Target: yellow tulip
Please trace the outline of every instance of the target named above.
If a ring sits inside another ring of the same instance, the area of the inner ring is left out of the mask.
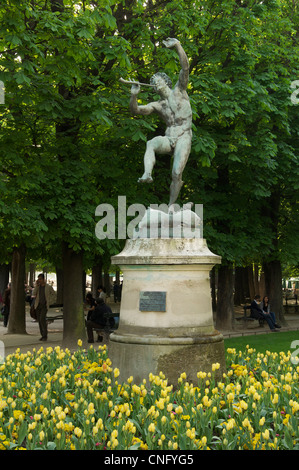
[[[156,432],[155,431],[155,424],[153,423],[151,423],[148,428],[148,431],[152,433]]]
[[[75,426],[74,433],[79,439],[82,435],[82,430],[80,428],[76,427]]]

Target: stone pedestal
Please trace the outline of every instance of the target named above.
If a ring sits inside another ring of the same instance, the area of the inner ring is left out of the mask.
[[[187,239],[161,239],[141,238],[127,240],[124,250],[116,256],[112,257],[112,263],[120,266],[123,273],[123,285],[119,329],[110,336],[109,354],[113,367],[118,367],[121,373],[120,380],[125,380],[132,375],[136,383],[148,378],[149,373],[158,374],[161,370],[174,386],[181,373],[186,372],[188,381],[197,382],[197,371],[209,372],[213,363],[220,363],[220,374],[225,370],[225,360],[223,336],[214,329],[211,301],[209,273],[214,265],[221,262],[221,258],[210,252],[204,239],[199,238]]]

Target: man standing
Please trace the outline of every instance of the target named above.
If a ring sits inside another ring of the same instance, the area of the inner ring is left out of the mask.
[[[168,38],[163,44],[168,48],[175,47],[179,57],[181,68],[178,81],[173,90],[170,78],[164,73],[156,73],[151,79],[151,83],[154,87],[155,91],[160,95],[161,99],[143,106],[138,106],[137,97],[141,87],[137,84],[134,84],[131,89],[130,109],[132,114],[149,115],[156,112],[165,122],[167,126],[165,136],[158,136],[147,142],[146,151],[144,157],[144,175],[137,181],[151,183],[152,181],[152,172],[155,162],[155,154],[173,154],[172,182],[170,188],[170,195],[169,206],[175,203],[183,183],[182,178],[182,174],[190,154],[192,137],[192,110],[187,92],[187,88],[189,77],[189,64],[188,59],[179,41],[173,38]]]
[[[46,316],[49,307],[55,300],[54,296],[56,295],[53,287],[46,283],[45,279],[44,274],[38,274],[37,284],[33,291],[33,298],[35,298],[34,306],[36,311],[37,319],[39,325],[41,336],[40,341],[46,341],[48,336]]]

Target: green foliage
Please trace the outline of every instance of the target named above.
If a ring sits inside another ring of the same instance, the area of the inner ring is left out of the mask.
[[[204,234],[211,249],[228,261],[243,264],[247,259],[260,260],[268,256],[278,257],[285,263],[298,264],[298,108],[290,101],[290,82],[299,78],[298,61],[298,4],[285,0],[257,1],[168,0],[162,4],[158,1],[113,1],[40,0],[36,2],[9,0],[3,2],[0,10],[1,32],[0,78],[5,84],[5,105],[0,105],[1,124],[0,141],[0,221],[1,247],[7,251],[23,241],[39,254],[43,248],[53,253],[63,239],[74,249],[84,251],[91,265],[95,256],[115,253],[121,247],[118,241],[98,241],[95,236],[95,208],[102,203],[112,203],[116,209],[118,195],[126,195],[128,205],[137,202],[147,204],[166,201],[170,181],[171,159],[167,156],[158,157],[152,186],[139,186],[136,181],[143,171],[143,156],[146,140],[164,131],[156,117],[131,117],[128,108],[130,89],[119,81],[120,76],[148,82],[153,73],[164,70],[176,83],[179,67],[175,51],[162,47],[162,39],[175,36],[182,42],[190,60],[190,78],[189,91],[193,114],[193,146],[185,172],[180,202],[204,203]],[[147,87],[140,94],[141,101],[146,103],[157,98]],[[272,211],[274,195],[280,199],[275,220]]]

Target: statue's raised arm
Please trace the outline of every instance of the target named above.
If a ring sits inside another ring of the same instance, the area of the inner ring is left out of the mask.
[[[168,48],[172,48],[175,47],[179,57],[181,68],[179,79],[177,85],[181,88],[186,90],[188,84],[189,78],[189,63],[188,58],[181,44],[177,39],[173,38],[169,38],[164,41],[163,40],[164,45]]]

